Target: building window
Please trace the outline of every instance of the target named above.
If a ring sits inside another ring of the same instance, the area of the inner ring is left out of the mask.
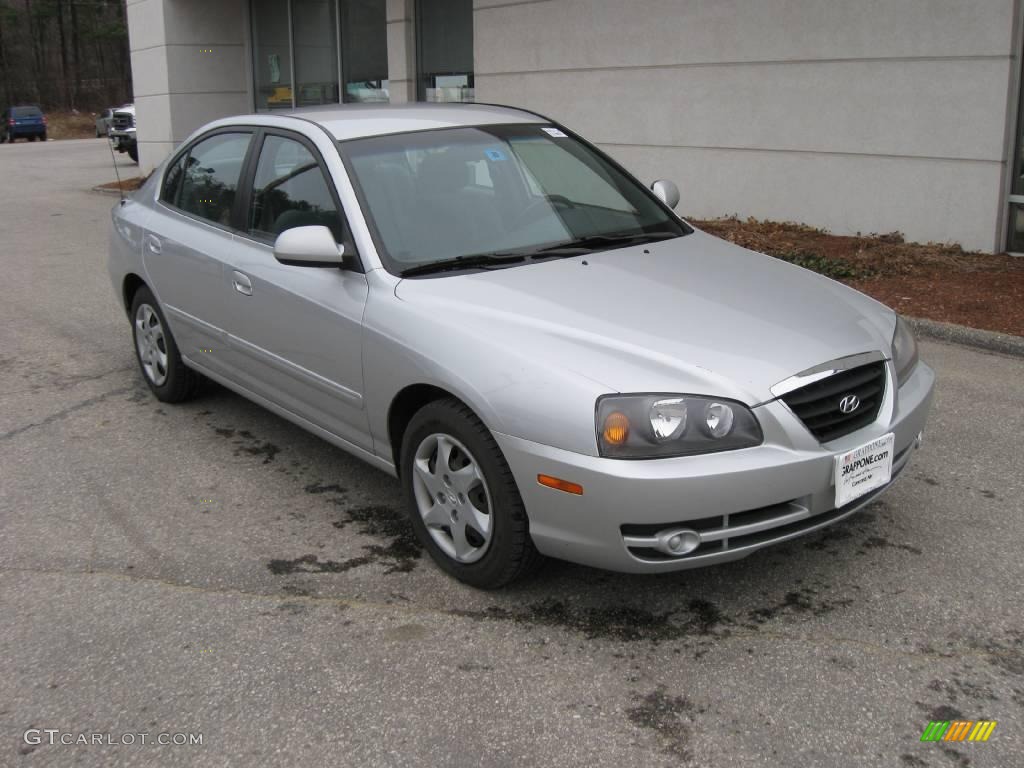
[[[291,0],[292,32],[295,73],[295,102],[297,106],[302,106],[338,103],[339,63],[338,56],[336,3],[332,0]]]
[[[256,110],[289,109],[293,107],[359,101],[388,101],[388,68],[385,0],[251,0],[252,38],[255,102]]]
[[[292,77],[288,3],[277,0],[252,0],[251,11],[255,105],[257,110],[292,108]]]
[[[415,11],[418,64],[417,97],[420,101],[442,102],[470,102],[474,100],[473,59],[473,0],[418,0]]]
[[[342,70],[345,84],[344,102],[389,102],[386,12],[386,0],[342,0]]]

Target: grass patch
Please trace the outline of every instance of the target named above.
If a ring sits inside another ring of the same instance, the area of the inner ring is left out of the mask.
[[[830,278],[839,280],[856,279],[871,277],[877,274],[873,268],[857,265],[844,259],[826,257],[810,251],[791,251],[772,255],[787,262],[810,270]]]

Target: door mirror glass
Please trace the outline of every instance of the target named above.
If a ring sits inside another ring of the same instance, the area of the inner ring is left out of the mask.
[[[335,267],[348,266],[344,246],[336,243],[334,236],[328,227],[321,225],[311,225],[289,228],[276,237],[274,248],[274,257],[283,264],[294,266],[327,267]]]
[[[654,182],[650,187],[656,196],[670,208],[674,209],[678,205],[680,198],[679,190],[676,184],[669,180],[662,179]]]

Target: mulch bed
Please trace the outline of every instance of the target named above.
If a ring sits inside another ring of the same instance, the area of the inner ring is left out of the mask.
[[[709,233],[751,249],[784,259],[835,278],[887,304],[902,314],[1020,336],[1024,336],[1024,258],[968,252],[955,245],[906,243],[900,233],[864,236],[840,236],[799,224],[737,219],[693,220],[694,224]]]

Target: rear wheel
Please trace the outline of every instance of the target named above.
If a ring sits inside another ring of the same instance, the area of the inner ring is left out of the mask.
[[[45,132],[40,135],[40,140],[44,142],[47,141],[47,135]]]
[[[440,567],[458,580],[482,589],[499,588],[534,571],[542,560],[530,537],[527,514],[513,476],[497,444],[487,428],[467,406],[453,398],[429,403],[413,417],[405,432],[402,446],[401,475],[410,518],[420,541]]]
[[[31,135],[29,138],[30,143],[31,142],[35,142],[37,140],[37,136],[36,135]]]
[[[201,375],[185,366],[161,309],[148,287],[141,287],[134,295],[131,312],[133,336],[138,363],[148,386],[159,400],[171,403],[184,401],[197,395],[202,379]]]
[[[130,157],[134,162],[138,163],[139,159],[138,151],[136,143],[129,146],[127,151]]]

